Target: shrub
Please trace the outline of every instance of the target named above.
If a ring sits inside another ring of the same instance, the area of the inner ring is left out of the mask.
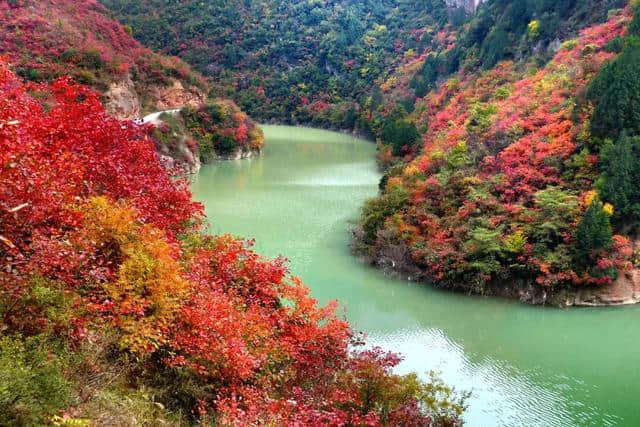
[[[361,220],[361,224],[366,234],[365,240],[369,243],[374,243],[376,238],[377,233],[382,227],[386,218],[391,216],[400,210],[404,206],[408,199],[408,193],[403,189],[395,186],[392,190],[379,197],[368,200],[362,208]]]
[[[264,141],[264,135],[261,129],[231,101],[218,100],[207,103],[199,108],[188,107],[181,110],[180,116],[184,122],[184,126],[195,140],[198,146],[201,159],[204,163],[208,163],[220,156],[228,156],[237,151],[260,151]]]
[[[25,339],[18,337],[0,336],[0,425],[22,426],[43,425],[48,424],[49,418],[66,405],[70,394],[70,384],[64,377],[62,373],[62,361],[49,351],[50,344],[41,337],[36,337]]]

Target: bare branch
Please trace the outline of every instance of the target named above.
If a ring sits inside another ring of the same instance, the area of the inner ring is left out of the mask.
[[[1,235],[0,236],[0,242],[1,242],[8,246],[9,248],[14,249],[17,247],[8,239]]]
[[[29,206],[29,203],[24,203],[20,205],[8,210],[9,213],[14,213],[19,211]]]

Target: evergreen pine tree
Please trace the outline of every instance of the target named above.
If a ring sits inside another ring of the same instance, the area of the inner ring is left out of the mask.
[[[597,198],[587,209],[577,229],[575,239],[575,250],[574,259],[578,272],[583,273],[592,266],[595,260],[594,255],[598,252],[611,247],[612,243],[612,230],[609,217],[603,208],[602,202]]]
[[[629,137],[624,134],[616,144],[610,143],[603,148],[599,159],[601,174],[598,185],[602,199],[612,204],[615,208],[614,221],[620,225],[634,225],[640,222],[640,137]]]
[[[587,98],[595,103],[595,107],[591,121],[591,131],[593,135],[602,138],[618,138],[622,132],[626,130],[635,135],[640,133],[640,40],[636,37],[630,37],[621,54],[612,62],[604,66],[590,85],[587,91]]]

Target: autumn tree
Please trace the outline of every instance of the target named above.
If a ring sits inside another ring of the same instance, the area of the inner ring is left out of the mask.
[[[406,119],[406,112],[403,108],[399,106],[386,118],[382,128],[381,138],[384,143],[391,145],[395,156],[401,156],[413,148],[419,140],[420,136],[415,124]]]

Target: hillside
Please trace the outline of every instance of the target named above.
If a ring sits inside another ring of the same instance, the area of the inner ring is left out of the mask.
[[[577,38],[564,41],[548,63],[504,61],[485,71],[460,71],[417,102],[409,121],[424,130],[418,155],[407,163],[393,166],[383,179],[381,196],[367,203],[363,211],[362,228],[358,235],[360,250],[370,255],[380,265],[393,267],[442,287],[478,293],[508,295],[533,303],[576,304],[604,303],[594,290],[584,302],[574,296],[586,289],[601,289],[605,295],[615,286],[630,292],[610,302],[636,302],[638,285],[627,283],[633,256],[632,241],[637,224],[635,192],[623,183],[637,175],[637,163],[635,159],[637,123],[626,111],[635,109],[638,93],[631,70],[638,54],[637,21],[632,22],[630,35],[626,28],[632,17],[631,8],[611,11],[609,22],[583,29]],[[621,164],[623,152],[627,153],[628,165]]]
[[[286,258],[267,259],[254,251],[253,240],[209,233],[210,225],[180,172],[196,172],[201,163],[259,155],[265,138],[256,121],[301,124],[359,132],[376,140],[378,165],[383,172],[378,195],[366,201],[351,231],[354,252],[390,273],[452,291],[513,298],[532,304],[597,306],[640,303],[640,0],[611,0],[259,0],[200,1],[138,0],[0,0],[0,425],[410,426],[462,426],[469,395],[456,392],[435,375],[398,374],[402,356],[367,345],[365,335],[352,330],[335,301],[321,307],[301,279],[290,274]],[[486,311],[472,310],[468,300],[434,292],[410,293],[383,289],[364,267],[353,273],[375,300],[341,283],[348,305],[362,312],[380,342],[407,345],[421,370],[428,359],[452,369],[455,382],[482,386],[475,406],[502,399],[512,404],[474,419],[480,425],[505,423],[550,411],[566,424],[599,413],[594,423],[635,421],[634,401],[585,403],[585,394],[602,401],[632,394],[615,381],[603,385],[604,364],[616,366],[632,337],[629,317],[619,317],[600,331],[621,333],[617,340],[595,342],[592,359],[579,359],[603,318],[575,318],[585,332],[577,338],[551,331],[538,310],[530,310],[522,324],[518,305],[495,302]],[[338,162],[322,163],[323,145],[304,142],[311,173],[295,177],[301,164],[287,157],[274,168],[261,161],[210,169],[221,176],[233,168],[230,213],[243,223],[265,223],[260,210],[269,203],[278,220],[312,246],[300,216],[281,215],[286,202],[303,209],[310,219],[345,207],[328,193],[359,201],[349,187],[369,192],[377,182],[372,157],[343,162],[348,149],[365,147],[356,141],[335,151]],[[340,252],[323,240],[320,253],[299,251],[322,264],[321,287],[340,279],[322,251]],[[317,224],[323,239],[343,229],[347,219]],[[284,203],[275,203],[258,178],[264,178],[278,194],[297,188]],[[266,178],[266,168],[293,177],[289,180]],[[281,153],[292,151],[296,138],[281,139]],[[369,177],[361,181],[350,171],[358,168]],[[395,310],[396,303],[412,305],[406,313]],[[434,312],[424,324],[416,313]],[[436,300],[427,311],[422,295]],[[203,178],[213,197],[220,191]],[[323,192],[309,192],[310,182]]]
[[[203,102],[207,91],[207,84],[201,76],[179,59],[156,54],[142,45],[131,36],[131,31],[110,17],[107,10],[95,0],[21,0],[13,1],[1,0],[0,5],[0,55],[5,56],[17,74],[31,81],[51,81],[59,77],[68,76],[103,93],[103,100],[109,112],[117,117],[129,119],[139,117],[145,112],[184,106],[190,104],[198,105]]]
[[[355,128],[359,117],[359,105],[363,105],[378,79],[388,75],[397,64],[441,41],[440,31],[447,23],[449,9],[442,0],[425,0],[417,7],[410,2],[394,0],[375,1],[331,0],[317,0],[306,2],[258,1],[238,1],[216,2],[147,0],[143,1],[105,0],[105,4],[125,23],[131,27],[136,38],[162,52],[179,56],[215,80],[213,94],[230,98],[257,120],[309,124],[340,128]]]
[[[421,71],[412,70],[411,90],[396,101],[409,111],[417,97],[423,97],[440,79],[462,67],[492,67],[500,60],[538,54],[544,61],[546,46],[576,35],[577,29],[606,20],[608,10],[625,5],[625,0],[546,1],[517,2],[510,0],[492,0],[485,2],[476,14],[467,13],[471,2],[432,0],[413,2],[398,0],[316,0],[308,2],[254,1],[201,2],[193,0],[177,2],[162,0],[102,0],[143,43],[165,53],[179,56],[215,80],[214,95],[233,98],[242,109],[258,120],[307,124],[344,129],[358,128],[367,134],[379,130],[371,120],[380,103],[379,88],[402,67],[419,59]],[[527,36],[527,25],[537,21],[536,35]]]
[[[238,160],[260,155],[264,141],[264,133],[260,127],[231,101],[220,99],[207,101],[198,107],[186,106],[180,109],[155,113],[144,119],[153,126],[151,134],[162,160],[170,170],[182,170],[188,173],[197,173],[202,165],[219,160]]]

